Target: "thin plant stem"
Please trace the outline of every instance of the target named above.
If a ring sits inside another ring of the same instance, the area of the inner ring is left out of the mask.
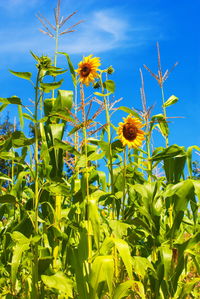
[[[58,47],[59,31],[59,24],[57,24],[56,27],[55,38],[54,36],[55,40],[55,44],[54,59],[54,67],[58,66],[57,65]],[[52,90],[52,98],[54,98],[54,90]],[[55,81],[55,76],[54,79]]]
[[[35,222],[34,220],[35,228],[35,235],[39,234],[38,233],[38,213],[39,193],[39,177],[38,168],[39,164],[38,153],[39,155],[38,142],[39,139],[38,134],[38,122],[37,124],[38,116],[38,112],[39,96],[39,92],[40,72],[40,68],[37,75],[35,90],[35,122],[35,150],[34,154],[35,162],[35,191],[34,204]],[[33,247],[33,254],[32,275],[32,298],[36,298],[35,299],[39,298],[38,289],[38,246],[36,243]]]
[[[111,193],[114,194],[114,178],[113,171],[112,156],[112,152],[111,135],[111,128],[110,119],[109,108],[109,104],[105,95],[103,98],[104,99],[104,103],[106,115],[107,130],[107,134],[109,147],[109,165],[108,163],[110,178]],[[102,76],[102,72],[100,75],[100,79],[102,91],[103,95],[105,92],[105,90],[103,85]],[[114,220],[115,214],[115,205],[113,200],[112,205],[112,217]]]
[[[122,210],[122,218],[124,218],[125,205],[126,197],[126,146],[124,149],[124,154],[123,169],[123,195]]]
[[[163,85],[161,85],[161,89],[162,101],[163,114],[166,121],[167,117],[166,108],[164,104],[165,102],[164,90]],[[169,141],[168,136],[165,136],[166,147],[170,146],[169,145]]]
[[[89,217],[88,213],[89,201],[89,178],[88,159],[87,140],[87,122],[85,110],[85,102],[84,89],[82,83],[81,85],[81,90],[80,88],[81,98],[82,117],[83,123],[83,129],[82,127],[83,133],[84,144],[85,158],[85,171],[86,189],[86,202],[85,217],[87,221],[87,234],[88,252],[88,264],[90,268],[91,259],[92,255],[92,248],[91,243],[92,245],[91,235],[90,230],[91,232]]]
[[[74,92],[74,111],[76,118],[77,116],[78,110],[78,106],[77,97],[78,99],[77,90],[77,85],[75,85]],[[78,152],[79,139],[79,135],[78,131],[76,131],[74,137],[74,142],[75,148]],[[79,169],[76,169],[75,179],[78,179],[79,177]],[[75,165],[77,164],[78,158],[76,154],[75,157]]]

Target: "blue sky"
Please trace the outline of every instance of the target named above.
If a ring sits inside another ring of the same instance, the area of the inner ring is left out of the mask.
[[[185,0],[116,0],[106,0],[102,1],[92,0],[83,1],[61,0],[61,14],[65,17],[77,9],[79,12],[68,22],[69,26],[80,20],[86,21],[77,27],[77,32],[63,36],[60,40],[59,50],[69,53],[75,66],[81,60],[83,55],[93,54],[101,58],[102,64],[105,68],[111,65],[116,69],[112,77],[116,84],[115,99],[123,97],[121,105],[141,109],[139,68],[145,64],[156,72],[157,66],[156,41],[160,43],[161,60],[164,71],[171,68],[176,61],[180,62],[171,74],[164,87],[166,99],[173,94],[179,98],[179,102],[175,105],[168,108],[168,116],[181,116],[185,118],[172,119],[170,126],[170,144],[176,143],[187,147],[195,144],[200,146],[200,136],[199,132],[200,124],[200,107],[199,103],[200,93],[199,83],[200,67],[199,16],[200,2],[196,0],[191,1]],[[41,25],[35,15],[39,12],[53,22],[53,10],[56,6],[57,0],[0,0],[0,36],[1,40],[0,53],[0,75],[1,97],[8,97],[14,95],[19,96],[25,104],[29,103],[28,99],[34,97],[27,81],[12,76],[7,69],[18,71],[29,71],[34,72],[34,63],[29,51],[31,50],[38,55],[46,54],[52,56],[55,42],[47,36],[40,33],[38,29]],[[161,113],[161,94],[157,83],[144,68],[145,88],[148,106],[155,105],[153,114]],[[117,112],[114,116],[114,123],[118,123],[125,114]],[[71,83],[66,82],[64,88],[67,89],[71,88]],[[160,139],[156,136],[155,145],[160,144]],[[11,116],[13,117],[15,113],[12,106]],[[60,65],[66,62],[59,58]]]

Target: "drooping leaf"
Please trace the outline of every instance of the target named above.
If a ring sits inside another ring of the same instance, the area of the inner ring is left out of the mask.
[[[28,80],[30,80],[32,75],[30,72],[14,72],[16,71],[9,70],[11,74],[12,74],[18,77]]]
[[[35,138],[26,138],[23,132],[19,131],[16,131],[12,133],[12,146],[16,148],[27,146],[33,144],[35,142]]]
[[[157,152],[153,152],[151,159],[153,161],[157,161],[172,157],[181,156],[185,155],[185,151],[184,147],[183,147],[175,144],[165,149],[163,148],[159,148],[159,153],[157,148]]]
[[[71,110],[73,102],[73,91],[67,90],[60,90],[59,88],[58,93],[56,100],[53,103],[53,111],[57,111],[56,112],[64,110],[67,113],[65,114],[69,114],[67,110]]]
[[[7,104],[2,104],[0,107],[0,112],[2,112],[7,106]]]
[[[134,290],[135,293],[138,294],[141,299],[146,299],[145,293],[144,291],[144,287],[142,283],[139,281],[129,280],[127,281],[122,283],[118,285],[115,291],[114,292],[113,299],[118,299],[127,298],[129,294],[132,294],[132,290]]]
[[[115,238],[114,241],[115,245],[124,264],[126,268],[128,275],[130,279],[133,279],[132,268],[132,259],[129,248],[128,243],[124,240]]]
[[[169,135],[169,130],[167,122],[165,116],[161,114],[157,114],[157,115],[152,116],[150,126],[150,131],[152,130],[155,123],[157,123],[158,128],[159,127],[161,134],[165,137]]]
[[[138,113],[133,110],[129,108],[124,106],[120,106],[120,108],[119,106],[117,110],[121,110],[127,113],[131,114],[135,117],[139,119],[141,119],[141,118]]]
[[[15,96],[13,96],[9,98],[0,98],[0,102],[5,104],[8,105],[6,104],[11,104],[22,105],[21,100],[21,99]]]
[[[178,101],[178,98],[176,96],[172,95],[173,96],[170,96],[166,102],[165,102],[163,106],[166,107],[170,106],[174,104]]]
[[[60,148],[66,151],[75,155],[80,156],[80,153],[72,146],[68,143],[62,141],[56,138],[54,141],[54,147],[56,148]]]
[[[115,91],[115,82],[112,80],[105,80],[107,81],[103,82],[103,85],[105,89],[112,93],[116,92]]]
[[[167,282],[168,281],[171,274],[172,257],[172,250],[169,246],[165,245],[164,245],[160,247],[160,250],[162,263],[164,266],[164,278]]]
[[[133,268],[134,272],[138,275],[143,279],[144,279],[145,275],[149,274],[148,273],[147,271],[150,269],[151,269],[155,276],[155,270],[153,266],[149,260],[147,258],[139,256],[134,256],[132,260]]]
[[[13,248],[13,253],[11,265],[11,276],[12,286],[14,290],[17,277],[18,268],[21,260],[22,255],[25,251],[29,249],[30,240],[27,238],[21,233],[17,231],[14,231],[11,236],[12,238],[15,242],[16,243],[14,247]]]
[[[34,118],[28,114],[27,113],[23,113],[22,116],[23,117],[27,119],[32,121],[34,124],[36,122]]]
[[[69,67],[72,78],[72,80],[75,87],[77,85],[76,74],[72,63],[68,54],[64,52],[59,52],[57,53],[61,54],[65,56],[68,62]]]
[[[108,256],[100,256],[96,257],[92,265],[92,267],[90,279],[90,283],[93,290],[94,296],[94,298],[98,298],[94,295],[96,295],[96,293],[99,283],[103,281],[106,281],[108,286],[110,296],[112,294],[114,270],[114,261],[112,256],[110,255],[106,255]]]
[[[57,82],[47,83],[41,83],[40,85],[44,92],[49,93],[51,91],[56,89],[60,87],[64,80],[63,79]]]
[[[72,288],[73,288],[73,284],[72,280],[65,276],[63,272],[60,271],[50,276],[46,275],[42,275],[41,278],[44,284],[50,288],[52,289],[56,289],[57,290],[63,294],[72,298],[73,297]]]
[[[97,202],[95,196],[92,195],[94,194],[91,194],[88,201],[88,219],[91,223],[94,237],[95,243],[97,248],[99,248],[100,234],[100,221],[99,217],[98,208]]]

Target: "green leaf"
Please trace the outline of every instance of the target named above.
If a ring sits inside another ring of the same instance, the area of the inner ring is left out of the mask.
[[[160,250],[162,263],[164,266],[164,279],[167,281],[169,281],[171,274],[172,257],[172,250],[168,245],[164,245],[160,247]]]
[[[114,241],[115,245],[124,264],[126,268],[129,278],[129,279],[133,279],[132,268],[132,259],[129,248],[128,243],[124,240],[115,238]]]
[[[16,199],[15,196],[14,196],[10,194],[8,194],[0,196],[0,204],[5,203],[9,203],[13,204],[16,203]]]
[[[152,116],[151,121],[150,130],[151,132],[153,128],[155,123],[159,123],[158,124],[157,126],[159,127],[161,134],[165,137],[169,135],[169,130],[167,122],[165,116],[161,114],[157,114],[157,115]]]
[[[91,194],[88,201],[88,217],[91,222],[96,247],[99,248],[100,234],[100,223],[98,209],[98,205],[95,197]]]
[[[94,293],[95,296],[96,294],[96,293],[99,283],[103,281],[106,281],[108,286],[110,296],[112,294],[114,271],[114,261],[112,256],[110,255],[106,255],[108,256],[100,256],[96,257],[92,265],[92,268],[90,278],[90,283]]]
[[[186,154],[187,156],[187,164],[189,173],[191,178],[192,178],[193,174],[192,173],[193,168],[192,170],[192,153],[193,149],[197,149],[195,150],[200,151],[200,147],[195,145],[193,146],[188,147]]]
[[[16,282],[18,269],[22,255],[25,251],[29,249],[29,247],[30,241],[21,233],[17,231],[14,231],[11,235],[12,239],[14,240],[16,244],[13,248],[13,254],[11,264],[11,280],[13,289],[15,289],[15,284]]]
[[[11,74],[12,74],[18,77],[28,80],[30,80],[32,75],[30,72],[14,72],[16,71],[9,70]]]
[[[178,101],[178,98],[176,96],[172,95],[173,96],[169,96],[171,97],[165,102],[163,106],[166,107],[170,106],[174,104]]]
[[[21,100],[21,99],[15,96],[13,96],[9,98],[0,98],[0,102],[1,102],[7,105],[8,104],[13,104],[22,105]]]
[[[68,143],[66,143],[56,138],[54,141],[54,147],[56,148],[60,148],[75,155],[80,156],[80,153],[72,146]]]
[[[104,240],[100,249],[100,255],[107,255],[111,253],[111,250],[115,244],[114,243],[114,239],[111,237],[106,237]]]
[[[115,91],[115,82],[112,80],[106,80],[103,84],[104,88],[108,90],[109,92],[114,93]]]
[[[73,102],[73,91],[65,90],[58,90],[58,94],[56,99],[54,103],[52,111],[58,111],[62,110],[66,111],[66,114],[69,115],[69,113],[66,109],[71,110]]]
[[[98,153],[94,152],[92,154],[88,156],[88,160],[91,161],[96,161],[103,158],[105,156],[105,152]]]
[[[12,183],[12,179],[8,176],[5,174],[1,172],[0,173],[0,180],[4,180],[11,181]],[[1,154],[0,156],[1,158]]]
[[[117,238],[122,238],[122,237],[127,235],[127,231],[130,226],[129,224],[125,223],[121,222],[123,221],[115,220],[110,220],[109,222],[109,226],[111,227],[113,235]],[[122,194],[123,196],[123,193]],[[116,197],[116,194],[115,195]]]
[[[22,116],[27,119],[32,121],[34,124],[36,122],[34,118],[28,114],[27,113],[23,113]]]
[[[142,283],[138,281],[131,280],[127,280],[129,281],[124,282],[117,286],[116,290],[114,292],[113,299],[125,299],[130,294],[132,294],[131,290],[135,290],[133,291],[138,294],[141,299],[146,299],[146,297],[144,291],[144,287]],[[136,296],[132,297],[135,298],[135,297]]]
[[[47,70],[46,75],[48,75],[56,77],[58,75],[59,75],[63,74],[67,72],[67,70],[55,70],[50,68],[49,70],[48,68],[48,72]]]
[[[21,105],[18,105],[18,113],[20,122],[20,126],[23,131],[24,126],[24,122],[23,118],[22,107]]]
[[[73,294],[72,292],[73,288],[73,284],[72,280],[65,276],[63,272],[60,271],[50,276],[45,275],[41,275],[41,278],[44,284],[50,288],[56,289],[63,294],[72,298],[73,298]]]
[[[65,55],[65,56],[67,59],[70,71],[72,78],[72,80],[75,87],[77,85],[76,74],[72,63],[68,54],[64,52],[57,52],[60,54]]]
[[[27,146],[32,144],[36,141],[35,140],[34,138],[26,138],[23,132],[19,131],[16,131],[12,133],[12,146],[16,148]]]
[[[44,92],[49,93],[51,91],[56,89],[60,87],[64,80],[64,79],[61,80],[57,82],[49,83],[41,83],[40,85]]]
[[[184,282],[186,283],[182,284],[182,288],[180,296],[175,298],[188,298],[187,295],[191,295],[192,293],[193,297],[194,298],[198,298],[199,294],[199,289],[198,285],[200,284],[200,278],[198,277],[194,277],[193,276],[192,281],[188,282]],[[194,294],[195,288],[195,284],[196,286],[196,294]]]
[[[117,287],[114,292],[113,299],[120,299],[124,298],[130,294],[130,289],[133,285],[133,280],[129,280],[125,282],[124,282],[117,286]]]
[[[147,273],[148,269],[151,269],[155,276],[155,270],[153,266],[147,258],[139,256],[134,256],[132,260],[133,268],[134,272],[138,275],[143,279],[144,279],[145,275],[149,274]]]
[[[35,54],[31,51],[30,52],[34,59],[38,62],[40,62],[40,58]]]
[[[133,110],[129,108],[124,106],[121,106],[117,108],[117,110],[121,110],[127,113],[131,114],[135,117],[139,119],[141,119],[141,118],[138,113]]]
[[[103,97],[109,96],[111,93],[111,92],[105,94],[103,93],[98,92],[94,92],[94,96],[95,95]]]
[[[153,153],[152,157],[150,159],[153,161],[157,161],[162,160],[168,158],[180,156],[184,156],[185,155],[185,151],[184,147],[181,147],[175,144],[165,149],[161,147],[162,148],[156,149],[158,150],[153,152]],[[158,152],[159,149],[160,152]]]
[[[0,112],[2,112],[7,106],[7,104],[2,104],[0,107]]]

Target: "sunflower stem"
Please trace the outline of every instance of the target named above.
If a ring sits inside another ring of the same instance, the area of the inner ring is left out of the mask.
[[[122,210],[122,218],[124,218],[125,205],[126,195],[126,147],[124,147],[124,154],[123,169],[123,195]]]
[[[90,269],[91,258],[92,256],[92,247],[91,232],[89,217],[88,213],[89,201],[89,178],[88,159],[87,139],[87,121],[85,111],[85,100],[83,84],[81,84],[81,91],[80,89],[81,95],[81,104],[82,112],[83,126],[82,131],[83,129],[84,146],[85,156],[85,170],[86,190],[86,204],[85,215],[85,219],[87,222],[87,236],[88,254],[88,264]]]
[[[109,106],[106,95],[102,98],[104,99],[104,103],[106,115],[107,130],[107,134],[109,147],[109,163],[108,165],[110,178],[111,194],[114,194],[114,184],[113,173],[112,156],[112,152],[111,135],[111,128],[110,121]],[[102,71],[100,74],[100,80],[102,92],[103,94],[105,93],[105,89],[103,85],[102,76]],[[115,204],[113,200],[112,205],[112,217],[114,220],[115,214]]]

